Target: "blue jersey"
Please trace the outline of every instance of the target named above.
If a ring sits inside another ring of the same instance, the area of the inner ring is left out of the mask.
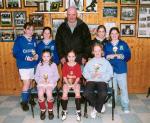
[[[119,41],[116,45],[115,47],[117,47],[117,51],[116,52],[117,54],[121,54],[123,57],[122,59],[118,59],[116,58],[112,59],[108,59],[113,67],[113,71],[116,73],[120,74],[122,73],[126,73],[127,71],[127,62],[131,57],[131,52],[126,42],[125,42],[121,40],[119,40]],[[113,49],[114,47],[111,42],[109,42],[104,46],[104,50],[105,56],[107,59],[107,55],[114,54],[114,50]]]
[[[39,56],[39,58],[38,63],[42,58],[42,51],[45,49],[49,49],[51,51],[52,59],[54,63],[59,64],[59,59],[58,54],[56,48],[55,41],[53,40],[51,41],[47,44],[45,44],[42,40],[37,46],[37,52]]]
[[[33,50],[36,51],[36,41],[33,37],[31,41],[27,40],[25,36],[20,36],[16,38],[13,48],[13,56],[16,58],[17,66],[19,69],[23,69],[34,68],[36,66],[37,62],[38,61],[27,61],[27,57],[33,57],[33,52],[32,52]]]

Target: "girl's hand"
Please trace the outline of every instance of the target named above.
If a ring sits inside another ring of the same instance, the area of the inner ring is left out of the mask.
[[[116,57],[116,54],[109,54],[111,55],[107,55],[106,57],[108,60],[113,59]]]

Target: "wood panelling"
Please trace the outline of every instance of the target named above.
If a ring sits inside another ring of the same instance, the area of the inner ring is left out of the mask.
[[[143,93],[147,92],[148,87],[150,87],[150,59],[150,51],[149,53],[150,45],[150,38],[138,38],[137,35],[134,37],[122,37],[122,39],[126,41],[131,49],[132,54],[132,58],[131,59],[128,63],[128,89],[130,93]],[[16,67],[15,59],[13,58],[12,53],[13,42],[0,42],[0,95],[17,95],[19,94],[21,90],[22,84],[19,78],[18,71]],[[113,4],[104,4],[103,5],[102,0],[100,1],[98,0],[98,13],[93,13],[83,14],[83,19],[86,23],[91,24],[103,24],[106,22],[115,22],[118,27],[120,27],[120,23],[136,23],[136,30],[137,32],[138,24],[138,14],[135,21],[121,21],[120,18],[120,2],[118,2],[118,4],[111,5]],[[118,17],[116,18],[103,18],[102,15],[102,10],[103,6],[117,6],[118,8]],[[44,22],[45,26],[51,26],[51,19],[54,18],[64,18],[66,14],[44,14],[45,20],[44,18]],[[27,18],[28,20],[28,15],[35,11],[37,9],[35,8],[26,8],[22,7],[22,9],[14,9],[8,10],[7,8],[7,11],[18,11],[22,10],[27,12]],[[138,4],[134,6],[138,7],[137,8],[137,12],[138,12],[139,6]],[[1,9],[0,11],[6,11],[6,9]],[[14,27],[8,27],[11,28],[16,28]],[[0,27],[1,30],[3,28],[1,27]],[[5,28],[7,27],[2,27]]]

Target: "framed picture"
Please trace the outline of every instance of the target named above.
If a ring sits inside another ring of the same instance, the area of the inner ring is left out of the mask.
[[[104,3],[117,3],[119,1],[117,0],[103,0]]]
[[[44,15],[42,14],[33,14],[29,15],[29,21],[31,21],[34,25],[36,27],[43,27],[44,25]]]
[[[12,29],[1,29],[0,32],[0,42],[13,42],[14,40],[14,30]]]
[[[140,0],[140,4],[146,4],[144,5],[150,4],[150,0]]]
[[[11,12],[3,11],[4,12],[0,12],[0,25],[4,27],[5,26],[12,26],[12,13]]]
[[[41,12],[47,11],[46,6],[47,8],[46,4],[47,6],[47,1],[39,1],[38,3],[37,1],[38,10],[36,11]]]
[[[4,8],[4,1],[2,0],[0,0],[0,9]]]
[[[14,9],[18,8],[21,8],[21,0],[6,0],[6,8],[16,8]]]
[[[117,7],[104,7],[103,10],[103,17],[117,17]]]
[[[114,22],[106,22],[107,23],[104,23],[105,28],[106,26],[106,37],[109,37],[109,32],[112,27],[116,27],[116,23]]]
[[[59,10],[59,4],[61,3],[57,2],[52,2],[51,4],[50,11],[53,12],[58,12]]]
[[[25,22],[26,24],[26,12],[24,11],[15,11],[13,14],[14,22],[14,26],[17,26],[15,27],[19,26],[23,26],[24,24]]]
[[[66,10],[71,6],[75,6],[76,7],[78,11],[83,11],[84,9],[84,0],[66,0],[66,8],[65,6]],[[94,1],[95,1],[96,0],[94,0]]]
[[[121,20],[129,21],[136,20],[136,7],[134,6],[122,6],[121,9],[121,14],[120,14],[121,16]]]
[[[37,0],[24,0],[24,6],[27,7],[37,7]]]
[[[135,36],[136,32],[136,24],[135,23],[131,24],[126,24],[128,23],[124,24],[126,23],[121,23],[120,26],[120,30],[121,36]]]
[[[52,19],[52,24],[53,36],[54,40],[55,38],[55,36],[58,28],[64,21],[64,19],[62,18],[58,18],[56,19]]]
[[[121,2],[120,0],[121,4],[137,4],[137,0],[121,0]]]
[[[86,12],[97,12],[97,1],[99,0],[86,0]]]
[[[15,39],[19,36],[23,35],[24,33],[23,28],[16,28],[14,31],[14,35]]]
[[[140,6],[139,11],[138,27],[138,37],[150,37],[150,6]]]
[[[95,36],[97,31],[98,24],[88,24],[88,27],[92,36]]]
[[[36,29],[35,28],[34,33],[33,35],[39,44],[40,40],[41,42],[43,38],[42,31],[43,33],[43,28],[38,28],[40,29]]]

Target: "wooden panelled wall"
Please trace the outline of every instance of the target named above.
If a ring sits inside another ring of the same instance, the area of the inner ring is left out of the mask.
[[[143,93],[147,92],[148,87],[150,87],[150,59],[150,51],[149,53],[150,45],[150,38],[137,38],[137,34],[135,37],[122,37],[122,39],[126,41],[131,49],[132,54],[132,58],[128,63],[128,89],[130,93]],[[18,69],[17,71],[15,60],[12,55],[12,48],[14,43],[12,42],[0,42],[0,95],[17,95],[20,93],[22,85],[18,75]],[[118,0],[118,4],[114,4],[114,6],[117,5],[118,9],[118,17],[116,18],[103,18],[102,15],[102,9],[104,5],[102,1],[104,0],[98,0],[98,13],[94,13],[90,14],[90,13],[83,14],[83,19],[86,23],[91,24],[103,24],[106,22],[116,22],[117,26],[120,27],[120,23],[136,23],[136,31],[138,27],[138,13],[139,5],[133,5],[137,7],[137,17],[135,21],[121,21],[120,18],[120,10],[121,6],[120,4],[120,0]],[[51,26],[51,19],[54,18],[64,18],[66,14],[44,14],[45,20],[44,18],[44,22],[45,26]],[[30,7],[26,8],[24,6],[22,2],[22,9],[11,9],[6,11],[19,11],[22,10],[27,12],[27,18],[28,20],[28,15],[37,10],[37,8]],[[112,6],[112,4],[105,4],[105,6]],[[0,11],[5,11],[7,10],[5,9],[1,9]],[[62,11],[65,8],[61,8]],[[7,27],[3,27],[4,30]],[[14,27],[8,27],[11,28],[16,28]],[[1,27],[0,27],[1,30],[3,28]]]

